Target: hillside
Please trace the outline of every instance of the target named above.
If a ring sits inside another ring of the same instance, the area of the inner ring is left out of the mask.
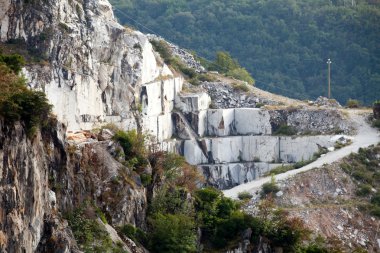
[[[0,14],[0,198],[0,252],[47,253],[69,252],[158,253],[198,252],[215,253],[342,252],[323,245],[315,245],[309,235],[313,229],[303,220],[280,210],[273,210],[264,200],[256,215],[251,215],[241,209],[243,203],[229,198],[221,191],[255,180],[282,167],[293,168],[342,157],[347,150],[361,148],[380,141],[378,134],[364,120],[364,115],[355,118],[356,111],[367,114],[369,110],[343,108],[333,100],[321,97],[314,101],[302,101],[270,93],[249,85],[253,80],[242,66],[224,53],[219,53],[216,64],[228,67],[225,73],[207,72],[189,52],[161,38],[122,26],[115,19],[111,4],[106,0],[47,0],[1,1],[2,7]],[[365,191],[379,182],[369,180],[378,174],[362,170]],[[374,125],[380,125],[380,101],[374,107]],[[370,169],[378,164],[377,154],[364,157],[372,160]],[[378,213],[378,200],[370,207]],[[355,166],[345,166],[348,174]]]
[[[215,57],[216,51],[229,51],[255,78],[257,87],[284,95],[300,99],[314,99],[318,96],[327,94],[327,58],[332,58],[332,96],[345,105],[348,98],[355,98],[367,104],[371,103],[380,97],[380,53],[379,49],[380,39],[380,14],[379,1],[370,1],[358,0],[352,1],[344,0],[326,1],[328,0],[309,1],[294,0],[278,1],[273,0],[267,1],[224,1],[146,0],[111,0],[116,14],[122,23],[135,27],[145,32],[156,33],[184,47],[195,51],[201,56],[211,60]]]

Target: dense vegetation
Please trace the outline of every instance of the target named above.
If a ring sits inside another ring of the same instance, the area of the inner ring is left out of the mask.
[[[344,104],[351,97],[368,105],[380,97],[380,9],[378,0],[290,0],[280,1],[274,0],[240,1],[216,0],[205,1],[201,0],[112,0],[116,14],[123,23],[133,26],[145,32],[156,33],[181,46],[196,51],[200,56],[213,59],[217,51],[228,51],[255,77],[256,86],[289,96],[303,99],[308,98],[315,98],[320,95],[327,95],[327,58],[332,58],[332,95]]]
[[[359,149],[359,154],[351,154],[340,167],[353,178],[354,178],[357,184],[358,184],[357,195],[366,198],[368,201],[368,205],[364,206],[375,216],[380,217],[380,170],[379,165],[380,145],[364,149]]]
[[[203,180],[196,168],[186,163],[185,158],[175,154],[157,151],[153,148],[146,149],[145,136],[140,133],[133,131],[125,132],[116,130],[114,138],[121,146],[122,160],[126,166],[139,174],[142,182],[144,174],[150,178],[143,184],[148,193],[147,227],[143,230],[130,224],[125,224],[118,228],[118,232],[125,235],[148,248],[152,252],[179,253],[196,252],[202,247],[203,252],[221,252],[238,247],[238,243],[246,239],[250,240],[252,249],[258,246],[260,239],[264,239],[272,247],[281,247],[287,252],[314,252],[309,250],[308,236],[310,233],[299,219],[291,218],[285,212],[275,209],[272,199],[265,200],[260,204],[258,216],[253,216],[241,211],[240,203],[223,196],[222,192],[213,188],[198,189]],[[91,232],[93,221],[87,217],[84,221],[76,217],[83,217],[83,207],[69,217],[76,237],[86,238],[79,243],[83,248],[90,247],[98,247],[93,242],[95,234]],[[75,230],[78,223],[90,228],[87,232]],[[239,196],[245,200],[251,197],[248,193]],[[147,166],[152,169],[148,175],[143,168]],[[107,238],[103,237],[108,247],[116,246],[109,243]],[[266,192],[268,197],[275,190]],[[323,245],[318,245],[316,249],[323,249]],[[120,153],[115,155],[120,158]],[[96,216],[101,218],[98,213]],[[94,229],[98,229],[95,225]]]
[[[8,123],[12,123],[20,120],[25,124],[28,136],[32,137],[38,127],[47,125],[51,109],[51,106],[48,101],[43,92],[35,91],[28,89],[23,78],[18,75],[22,67],[25,63],[23,58],[19,55],[5,55],[0,52],[0,116],[4,117],[5,121]]]

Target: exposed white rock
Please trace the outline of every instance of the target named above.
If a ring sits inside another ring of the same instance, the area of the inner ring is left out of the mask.
[[[202,93],[191,94],[187,94],[179,96],[177,101],[176,102],[176,107],[185,113],[190,112],[196,112],[208,109],[211,102],[211,99],[207,93],[202,92]]]

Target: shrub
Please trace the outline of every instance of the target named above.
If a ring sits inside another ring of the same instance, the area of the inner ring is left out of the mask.
[[[275,175],[287,172],[287,171],[295,169],[294,165],[281,165],[283,166],[279,166],[273,169],[265,175],[269,175],[271,174]]]
[[[234,84],[233,87],[234,90],[239,91],[247,92],[249,91],[249,87],[245,84],[244,83],[240,83],[238,84]]]
[[[379,128],[380,130],[380,119],[376,119],[378,120],[375,120],[372,122],[372,126],[376,128]]]
[[[371,199],[371,203],[375,205],[380,207],[380,192],[377,192]]]
[[[202,74],[198,75],[198,80],[202,82],[213,82],[217,80],[214,76],[211,75],[206,73],[207,74]]]
[[[18,74],[21,70],[24,65],[25,65],[25,61],[23,57],[20,55],[16,54],[8,55],[4,55],[0,53],[0,63],[3,63],[16,74]]]
[[[247,200],[252,199],[253,195],[250,193],[246,191],[242,192],[241,191],[238,195],[238,198],[241,200]]]
[[[147,186],[151,184],[152,180],[152,176],[148,174],[143,173],[143,174],[140,175],[142,185],[146,187]]]
[[[145,166],[147,163],[146,156],[145,141],[145,137],[143,134],[139,133],[135,130],[124,132],[126,131],[118,130],[112,138],[119,143],[123,149],[126,159],[130,161],[127,163],[131,166],[137,166],[137,168]]]
[[[25,84],[25,80],[19,77],[6,66],[0,63],[0,90],[2,91],[0,94],[0,115],[4,117],[8,123],[13,123],[16,121],[23,121],[25,125],[27,133],[29,137],[33,136],[38,127],[45,126],[48,122],[51,110],[51,106],[43,92],[29,90]]]
[[[254,85],[255,83],[255,81],[250,74],[245,68],[237,68],[232,70],[231,70],[226,73],[226,75],[237,79],[243,81],[247,82],[250,85]]]
[[[372,186],[368,184],[361,184],[356,192],[357,195],[360,196],[366,196],[370,194],[372,189]]]
[[[94,210],[94,206],[86,202],[85,204],[84,204],[73,212],[67,215],[67,219],[70,227],[73,232],[74,236],[82,251],[87,252],[122,252],[122,248],[118,245],[114,245],[110,237],[105,228],[100,225],[96,219],[96,211]]]
[[[274,194],[278,192],[280,190],[278,186],[275,181],[275,179],[272,175],[271,181],[264,184],[262,186],[261,196],[263,197],[270,194]]]
[[[360,106],[360,102],[357,100],[353,99],[349,99],[346,104],[347,107],[350,108],[359,108]]]
[[[297,133],[297,131],[291,126],[286,125],[282,125],[272,134],[275,135],[283,135],[287,136],[296,135]]]
[[[159,213],[151,217],[148,221],[153,231],[149,234],[150,248],[155,252],[177,253],[180,252],[196,252],[196,239],[195,226],[194,222],[192,218],[186,215],[180,214],[163,214]]]

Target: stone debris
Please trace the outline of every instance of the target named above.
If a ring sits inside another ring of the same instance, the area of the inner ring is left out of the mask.
[[[309,101],[309,104],[314,105],[315,105],[322,107],[326,107],[339,108],[343,107],[334,99],[330,99],[322,96],[320,96],[313,102]]]
[[[203,82],[201,86],[204,90],[205,89],[210,96],[212,100],[212,108],[217,109],[240,108],[255,108],[260,107],[263,105],[278,105],[278,102],[259,97],[251,92],[250,93],[235,89],[229,84],[222,82]]]
[[[181,48],[174,44],[169,42],[163,38],[154,34],[146,34],[150,41],[151,40],[155,40],[159,41],[162,40],[166,42],[171,50],[173,56],[178,57],[189,67],[194,69],[197,73],[202,73],[206,72],[206,69],[201,65],[199,61],[196,60],[193,54],[182,48]]]
[[[329,166],[307,172],[304,174],[300,174],[280,184],[278,184],[281,190],[276,195],[276,202],[278,206],[288,211],[289,215],[301,218],[310,229],[327,238],[335,237],[341,241],[346,249],[344,252],[351,252],[358,247],[362,247],[369,252],[379,252],[380,248],[380,240],[376,234],[380,225],[380,220],[370,216],[350,203],[355,202],[356,194],[356,186],[349,176],[347,176],[339,166],[339,163],[335,163]],[[257,212],[256,201],[252,200],[243,208],[250,213]]]

